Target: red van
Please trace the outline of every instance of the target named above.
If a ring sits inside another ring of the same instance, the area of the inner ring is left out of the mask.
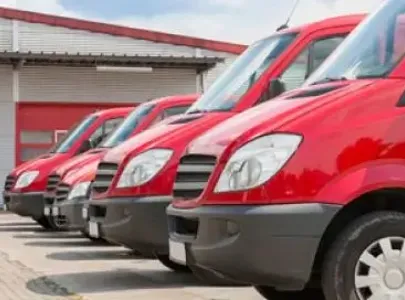
[[[87,225],[82,217],[82,211],[83,203],[87,202],[90,185],[94,178],[98,163],[108,150],[119,145],[130,138],[168,118],[184,113],[193,103],[197,99],[199,95],[194,94],[192,95],[178,95],[161,98],[146,102],[134,109],[117,129],[95,149],[69,160],[54,170],[49,177],[46,189],[45,200],[46,203],[44,213],[48,218],[54,229],[78,229],[87,235],[86,226]]]
[[[147,255],[156,255],[161,262],[177,271],[178,266],[169,260],[168,235],[166,216],[166,209],[172,198],[172,190],[178,164],[185,148],[194,139],[214,126],[251,107],[270,99],[286,90],[294,89],[302,84],[307,77],[330,54],[361,20],[364,16],[347,16],[323,21],[301,27],[284,30],[255,43],[246,50],[233,64],[189,110],[185,115],[143,133],[108,152],[99,165],[93,186],[89,210],[90,217],[89,230],[93,237],[101,236],[114,243],[121,244]]]
[[[241,282],[251,284],[267,299],[317,299],[314,295],[323,293],[326,300],[348,299],[359,300],[405,299],[405,135],[402,130],[405,120],[405,1],[386,0],[377,11],[364,21],[308,81],[303,88],[287,93],[276,99],[228,120],[191,143],[181,159],[174,188],[174,194],[177,199],[168,209],[170,233],[170,255],[176,262],[196,264],[199,268]]]
[[[4,204],[4,208],[21,216],[26,216],[31,217],[44,227],[49,228],[50,226],[43,213],[44,209],[44,193],[46,186],[49,173],[57,166],[69,159],[77,155],[85,152],[97,146],[103,138],[119,125],[133,108],[116,108],[99,111],[89,115],[71,129],[67,135],[52,149],[46,154],[40,156],[21,165],[14,169],[6,179],[5,187],[3,192]]]

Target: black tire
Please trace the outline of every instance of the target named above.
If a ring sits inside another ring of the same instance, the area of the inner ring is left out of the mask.
[[[55,219],[55,217],[51,216],[49,216],[48,219],[48,221],[52,229],[53,230],[59,232],[64,232],[68,231],[68,226],[60,226]]]
[[[170,260],[169,256],[167,255],[159,255],[156,257],[159,261],[159,262],[169,269],[175,272],[180,273],[190,273],[191,271],[189,267],[179,264]]]
[[[338,300],[342,299],[353,300],[359,300],[355,285],[355,277],[356,267],[359,260],[363,253],[377,242],[387,237],[398,238],[405,238],[405,214],[396,212],[385,211],[367,214],[355,221],[346,228],[338,237],[335,242],[330,248],[326,256],[322,272],[322,285],[326,300]],[[373,248],[369,252],[374,258],[379,257],[384,257],[381,248]],[[371,268],[362,268],[357,269],[360,272],[370,272]],[[362,288],[361,293],[370,293],[371,290],[363,290]],[[397,249],[392,245],[396,244],[391,241],[391,249]],[[364,296],[365,300],[372,295]],[[405,243],[401,243],[401,247],[405,247]]]
[[[82,229],[81,231],[80,231],[83,236],[88,239],[94,242],[101,243],[106,243],[106,244],[108,243],[105,239],[101,238],[95,238],[89,235],[88,231]]]
[[[53,230],[52,224],[49,222],[48,218],[44,216],[45,217],[42,217],[38,219],[34,219],[36,223],[40,225],[42,227],[47,230]]]
[[[302,291],[292,292],[286,292],[278,291],[270,287],[264,286],[256,286],[255,288],[258,293],[263,297],[268,300],[298,300],[302,299],[319,300],[323,300],[324,296],[321,289],[307,289]]]
[[[213,286],[225,287],[230,286],[247,286],[246,284],[242,284],[242,283],[227,279],[217,276],[216,274],[196,266],[191,264],[187,265],[191,270],[194,276],[195,276],[201,281],[205,284],[207,284]]]

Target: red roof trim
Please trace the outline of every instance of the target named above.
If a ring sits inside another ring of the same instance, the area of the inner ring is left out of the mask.
[[[70,29],[83,30],[99,33],[145,40],[162,43],[187,46],[222,52],[226,52],[234,54],[240,54],[245,50],[246,46],[244,45],[229,43],[186,36],[166,33],[142,29],[131,28],[127,27],[96,22],[63,17],[39,13],[0,7],[0,18],[12,19],[17,20],[34,23],[40,23],[53,26],[65,27]]]

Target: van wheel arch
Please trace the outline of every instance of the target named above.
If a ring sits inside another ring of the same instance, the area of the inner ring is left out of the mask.
[[[387,189],[381,189],[369,192],[354,199],[341,209],[334,217],[326,229],[319,244],[314,263],[311,279],[311,283],[318,285],[320,282],[320,275],[325,259],[325,254],[332,245],[334,241],[334,238],[344,231],[351,223],[365,214],[387,210],[405,213],[405,188],[389,188]],[[341,225],[345,223],[345,227]]]

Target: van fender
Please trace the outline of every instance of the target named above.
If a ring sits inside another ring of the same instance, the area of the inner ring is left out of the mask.
[[[363,195],[377,190],[399,188],[405,189],[405,162],[402,160],[397,160],[388,162],[387,161],[362,164],[356,168],[340,174],[335,179],[330,182],[318,193],[317,198],[320,199],[326,200],[331,204],[341,205],[345,206],[346,205]]]

